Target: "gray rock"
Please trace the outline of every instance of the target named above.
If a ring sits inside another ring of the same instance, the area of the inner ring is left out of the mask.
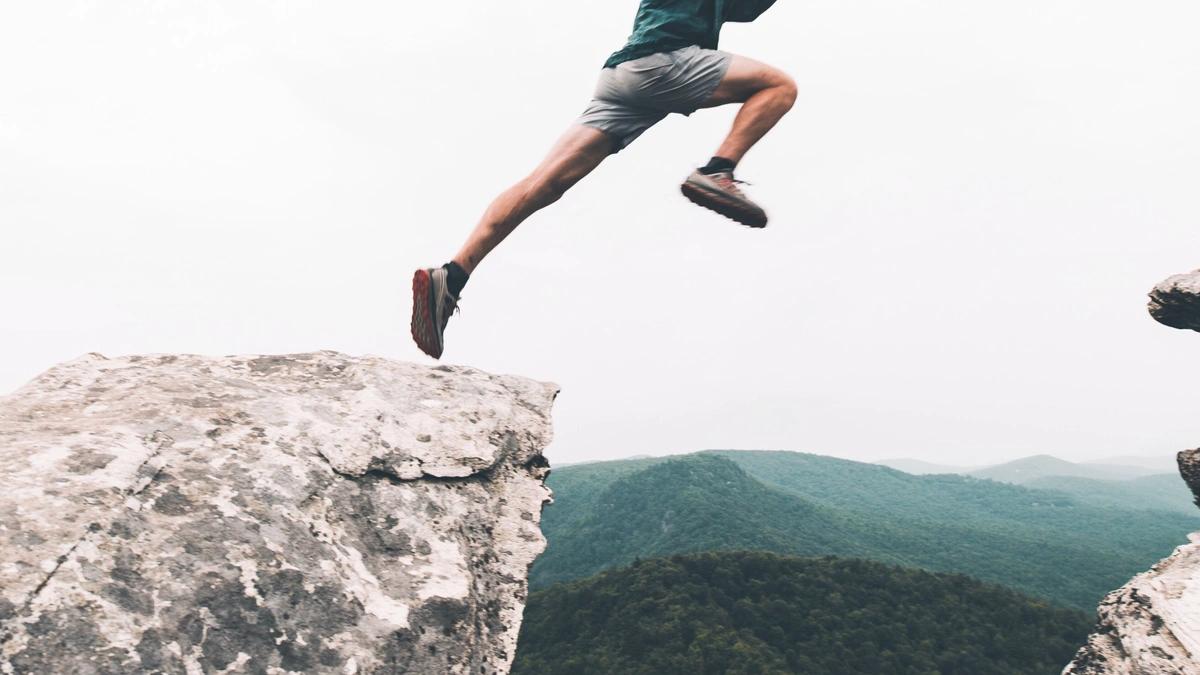
[[[467,368],[429,367],[325,352],[287,356],[237,357],[158,356],[109,359],[94,355],[58,366],[0,402],[0,673],[506,673],[512,660],[527,591],[526,570],[546,544],[539,528],[541,507],[549,498],[543,449],[550,440],[549,412],[557,387],[514,377],[494,376]]]
[[[1077,652],[1074,659],[1062,672],[1066,675],[1200,675],[1200,533],[1192,533],[1189,544],[1178,547],[1173,554],[1106,597],[1098,607],[1098,622],[1086,645]],[[1200,449],[1179,452],[1177,459],[1181,473],[1200,506]]]
[[[1177,456],[1177,463],[1182,477],[1194,496],[1194,503],[1200,508],[1200,449],[1180,451]]]
[[[1173,554],[1105,598],[1098,607],[1098,626],[1064,671],[1064,675],[1195,675],[1200,672],[1200,533],[1191,535],[1191,543],[1179,547]]]
[[[1155,319],[1169,327],[1200,331],[1200,269],[1193,272],[1170,277],[1158,284],[1149,294],[1148,310]]]

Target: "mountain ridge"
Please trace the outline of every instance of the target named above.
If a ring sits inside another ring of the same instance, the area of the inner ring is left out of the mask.
[[[1008,462],[971,471],[970,475],[1004,482],[1021,483],[1039,478],[1053,476],[1066,476],[1104,480],[1128,480],[1158,473],[1150,468],[1128,465],[1117,465],[1094,463],[1077,463],[1044,454],[1026,457]]]
[[[918,477],[878,465],[806,454],[774,451],[705,451],[689,455],[580,465],[553,471],[547,481],[557,496],[542,517],[549,547],[530,572],[533,587],[581,577],[643,557],[709,549],[755,548],[799,555],[848,555],[940,571],[965,573],[1077,608],[1092,608],[1100,596],[1167,552],[1200,524],[1200,518],[1165,512],[1135,512],[1086,504],[1067,493],[1033,489],[966,476],[948,475]],[[804,511],[815,516],[811,523],[790,514]],[[716,480],[737,483],[728,489],[711,484]],[[749,513],[747,504],[763,506],[759,513]],[[733,476],[729,462],[746,476]],[[714,466],[714,458],[726,459],[726,465]],[[686,528],[684,538],[670,528]]]

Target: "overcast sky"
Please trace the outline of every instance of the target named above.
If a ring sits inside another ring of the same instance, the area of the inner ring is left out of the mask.
[[[793,449],[867,460],[899,456],[974,465],[1043,451],[1071,459],[1166,453],[1200,445],[1200,336],[1157,326],[1144,311],[1145,293],[1160,278],[1200,266],[1200,5],[1193,0],[867,0],[780,0],[758,23],[726,27],[721,47],[775,64],[794,75],[801,91],[795,110],[742,164],[740,175],[773,218],[765,231],[746,230],[685,202],[677,184],[719,144],[734,109],[671,117],[607,163],[561,202],[533,218],[479,268],[447,333],[446,361],[560,383],[551,463],[718,448]],[[527,171],[588,101],[600,64],[628,35],[637,0],[469,0],[465,2],[111,1],[8,3],[0,6],[0,389],[9,392],[53,364],[89,352],[281,353],[327,349],[426,362],[408,336],[411,270],[442,263],[454,252],[492,196]]]

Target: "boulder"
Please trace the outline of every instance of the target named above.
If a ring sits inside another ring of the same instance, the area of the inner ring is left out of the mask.
[[[506,673],[513,658],[527,590],[526,570],[546,544],[539,528],[541,506],[549,500],[543,451],[550,439],[550,408],[557,390],[553,385],[459,367],[433,367],[324,352],[283,356],[138,356],[110,359],[94,354],[54,368],[0,402],[0,673]]]
[[[1193,272],[1171,276],[1154,287],[1149,296],[1148,310],[1155,319],[1164,324],[1174,328],[1200,331],[1200,269]]]

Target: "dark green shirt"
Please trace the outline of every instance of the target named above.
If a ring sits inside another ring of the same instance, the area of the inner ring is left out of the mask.
[[[652,54],[696,45],[706,49],[716,49],[721,28],[724,22],[749,22],[754,20],[773,4],[776,0],[641,0],[635,20],[633,31],[625,47],[610,56],[604,67],[612,67],[624,62]]]

